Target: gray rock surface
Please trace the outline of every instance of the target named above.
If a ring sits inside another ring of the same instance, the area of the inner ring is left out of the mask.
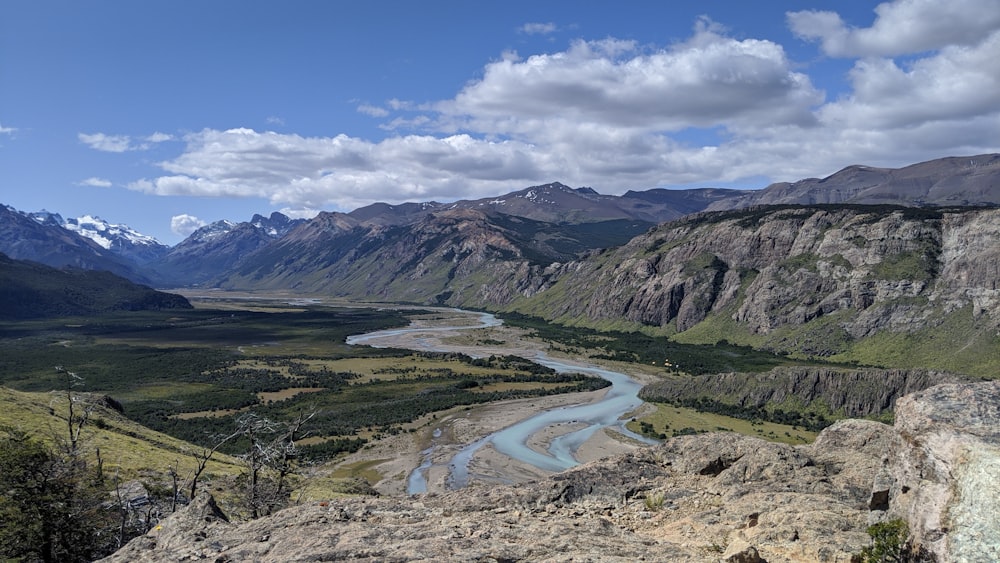
[[[985,562],[1000,561],[1000,381],[990,383],[941,385],[904,397],[897,403],[895,433],[885,465],[876,482],[875,491],[888,491],[890,513],[904,518],[909,524],[914,546],[934,555],[940,561]]]
[[[789,350],[823,356],[838,352],[843,341],[868,337],[880,331],[907,332],[933,326],[948,313],[967,306],[976,318],[992,319],[992,327],[1000,323],[1000,247],[995,243],[1000,233],[1000,209],[941,211],[809,207],[803,208],[764,208],[725,215],[701,214],[663,225],[621,247],[554,273],[564,290],[558,295],[574,297],[546,301],[541,293],[544,315],[549,318],[585,318],[592,321],[625,320],[653,326],[670,326],[684,332],[713,313],[724,314],[740,326],[760,335],[833,317],[837,322],[811,338],[801,334],[782,344]]]
[[[513,486],[476,486],[457,491],[406,498],[341,498],[289,508],[267,518],[230,524],[206,495],[105,560],[110,562],[211,560],[219,562],[362,561],[527,561],[832,562],[849,563],[871,541],[866,531],[870,523],[901,517],[909,522],[914,550],[926,561],[1000,561],[1000,448],[1000,382],[939,385],[898,400],[896,427],[860,420],[843,420],[824,430],[811,446],[788,446],[727,432],[678,437],[658,446],[587,464],[536,482]]]
[[[215,561],[315,561],[348,559],[360,561],[764,561],[847,561],[866,544],[870,491],[880,455],[891,434],[891,427],[868,421],[845,421],[826,430],[821,447],[794,447],[730,433],[681,437],[659,446],[582,466],[534,483],[508,487],[481,487],[413,498],[343,498],[286,509],[270,517],[244,523],[227,523],[213,507],[209,497],[202,497],[146,535],[134,540],[107,561],[180,561],[206,558]]]

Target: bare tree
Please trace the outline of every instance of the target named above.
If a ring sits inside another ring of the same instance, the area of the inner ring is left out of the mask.
[[[74,372],[69,371],[60,366],[55,366],[56,371],[64,374],[66,398],[68,405],[67,427],[68,431],[68,449],[71,456],[77,453],[80,436],[94,408],[92,403],[84,401],[73,393],[73,387],[83,384],[83,379]],[[77,414],[75,406],[78,402],[82,404],[82,412]]]
[[[191,478],[189,491],[190,491],[189,499],[193,500],[196,494],[199,479],[213,455],[227,442],[241,435],[241,432],[239,430],[217,440],[212,448],[202,448],[199,450],[191,453],[196,463],[196,467]]]
[[[248,441],[248,451],[241,457],[246,467],[246,500],[251,519],[270,513],[287,502],[289,477],[294,473],[297,456],[296,441],[304,437],[303,428],[308,421],[315,416],[315,411],[308,414],[300,414],[295,420],[285,423],[275,422],[254,413],[249,413],[240,418],[237,423],[239,434]]]

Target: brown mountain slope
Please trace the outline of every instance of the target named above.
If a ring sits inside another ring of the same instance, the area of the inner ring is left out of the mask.
[[[773,184],[761,190],[745,192],[737,197],[729,198],[712,203],[706,210],[734,209],[758,205],[847,203],[945,206],[950,205],[1000,205],[1000,154],[986,154],[968,157],[950,157],[920,163],[897,169],[879,168],[857,165],[848,167],[824,179],[810,178],[791,183],[785,182]]]

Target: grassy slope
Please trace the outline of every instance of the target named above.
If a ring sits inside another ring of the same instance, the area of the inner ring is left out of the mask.
[[[970,306],[937,316],[940,324],[910,333],[883,331],[862,340],[853,340],[838,326],[846,313],[842,312],[817,319],[800,326],[784,326],[766,335],[753,334],[731,319],[728,312],[715,313],[701,323],[685,332],[674,335],[671,340],[691,344],[705,344],[727,339],[730,343],[768,349],[787,349],[791,343],[823,342],[826,346],[839,350],[837,354],[824,358],[830,361],[888,368],[927,368],[987,378],[1000,378],[1000,334],[983,319],[974,319]]]
[[[649,403],[655,406],[655,411],[638,417],[636,421],[627,423],[627,427],[634,432],[641,433],[642,429],[639,423],[644,422],[652,425],[656,433],[662,433],[668,437],[690,431],[696,432],[731,431],[772,441],[793,444],[811,443],[815,438],[817,433],[786,425],[769,422],[753,422],[717,414],[702,412],[688,408],[659,403]]]
[[[120,477],[125,480],[153,474],[166,475],[169,465],[178,464],[178,474],[185,478],[196,468],[192,453],[201,451],[198,447],[147,428],[129,420],[112,410],[99,406],[92,412],[81,435],[80,443],[86,456],[95,456],[99,447],[105,473],[120,471]],[[42,393],[27,393],[0,387],[0,404],[5,405],[0,411],[0,424],[27,430],[34,436],[50,444],[64,443],[67,435],[67,404],[65,394],[60,392]],[[236,458],[216,453],[206,470],[205,477],[235,475],[241,470]]]

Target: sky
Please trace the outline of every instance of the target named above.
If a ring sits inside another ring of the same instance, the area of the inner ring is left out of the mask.
[[[943,157],[1000,152],[1000,0],[783,1],[705,0],[698,2],[631,1],[315,0],[1,0],[0,5],[0,202],[23,211],[49,210],[70,218],[88,214],[128,225],[171,246],[205,223],[279,211],[294,217],[310,217],[321,211],[349,211],[374,202],[447,201],[488,197],[555,181],[608,194],[644,189],[706,187],[761,188],[772,182],[826,176],[852,164],[892,167]]]

